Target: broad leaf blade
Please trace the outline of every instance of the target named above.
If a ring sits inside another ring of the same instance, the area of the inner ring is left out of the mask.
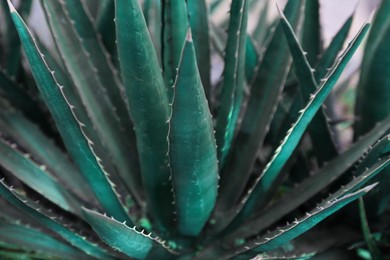
[[[46,228],[49,229],[72,245],[81,250],[87,254],[100,259],[111,259],[111,257],[103,250],[99,248],[94,245],[73,232],[65,228],[51,218],[38,211],[39,208],[35,205],[28,205],[24,203],[25,199],[20,195],[16,194],[12,191],[1,181],[0,184],[0,196],[6,200],[15,207],[22,211],[26,215],[32,218]]]
[[[168,96],[157,58],[138,0],[117,0],[115,8],[116,30],[119,58],[123,82],[125,86],[131,118],[132,118],[135,128],[138,152],[140,160],[143,182],[147,195],[150,210],[157,222],[164,226],[170,226],[172,221],[173,207],[172,203],[173,199],[171,182],[170,178],[171,172],[168,162],[168,133],[169,129],[168,122],[170,112]]]
[[[88,258],[88,256],[84,254],[80,251],[44,233],[40,230],[18,224],[11,223],[0,221],[0,243],[8,243],[13,245],[22,250],[32,252],[40,252],[44,254],[48,255],[48,258],[53,257],[61,258],[62,257],[75,259],[76,258]]]
[[[38,165],[30,159],[28,154],[24,155],[19,152],[10,144],[0,138],[0,165],[19,179],[23,181],[27,185],[42,195],[46,198],[65,210],[78,214],[80,213],[80,206],[76,199],[68,192],[47,172],[45,168]]]
[[[272,40],[265,53],[253,86],[241,127],[233,145],[231,153],[221,175],[220,191],[217,204],[216,214],[221,214],[217,219],[226,220],[226,211],[230,209],[237,204],[246,184],[256,159],[258,150],[261,145],[266,133],[267,127],[270,123],[285,77],[288,71],[290,59],[288,55],[288,48],[282,37],[283,32],[281,27],[278,26]],[[301,5],[302,1],[289,1],[286,7],[286,14],[292,24],[298,25],[301,12]]]
[[[187,3],[189,22],[190,25],[196,53],[196,58],[203,87],[204,87],[205,94],[210,106],[211,106],[212,96],[213,98],[212,92],[213,92],[211,84],[211,63],[210,46],[209,25],[209,21],[208,10],[206,0],[188,0]]]
[[[174,87],[174,96],[172,116],[170,120],[170,161],[173,177],[178,226],[179,231],[185,235],[196,236],[200,233],[214,207],[217,195],[218,169],[218,165],[215,140],[212,120],[198,70],[197,67],[194,46],[191,36],[189,31],[184,46],[178,72],[178,74]]]
[[[71,105],[67,103],[60,86],[57,83],[36,45],[28,29],[23,21],[10,2],[8,2],[13,20],[17,29],[34,77],[36,81],[41,94],[59,130],[66,147],[85,177],[99,201],[108,213],[118,219],[130,221],[119,200],[112,188],[107,178],[106,174],[99,164],[99,158],[95,157],[91,144],[82,129],[82,125],[74,116]]]
[[[51,31],[61,55],[61,57],[78,93],[96,132],[103,145],[107,150],[108,157],[117,169],[126,186],[137,202],[142,205],[144,199],[138,187],[142,187],[136,151],[134,145],[134,135],[125,104],[120,93],[123,89],[114,69],[98,38],[96,33],[79,0],[54,1],[44,0],[43,5]]]
[[[265,235],[250,242],[245,244],[233,253],[235,255],[243,255],[246,257],[253,257],[259,253],[269,251],[274,249],[297,237],[313,227],[326,218],[350,203],[364,195],[372,189],[376,184],[366,187],[353,193],[348,194],[338,199],[329,199],[319,205],[312,211],[308,213],[302,218],[286,226],[279,228],[275,231]]]
[[[126,254],[130,257],[138,259],[144,259],[152,255],[155,257],[161,257],[164,255],[168,255],[168,251],[163,244],[163,242],[158,238],[153,238],[150,234],[146,234],[142,231],[137,231],[135,227],[128,227],[125,223],[121,223],[113,219],[111,219],[96,212],[84,209],[83,214],[86,220],[105,243],[113,248]]]
[[[345,152],[331,161],[316,173],[305,180],[292,190],[284,195],[281,199],[277,201],[266,210],[254,216],[252,220],[247,221],[238,229],[230,235],[227,240],[231,239],[232,240],[237,237],[248,237],[259,233],[266,228],[282,218],[306,201],[313,197],[339,177],[353,165],[380,137],[390,129],[390,117],[357,142]]]
[[[241,210],[237,220],[244,219],[249,215],[250,215],[253,209],[263,205],[265,196],[268,191],[278,176],[283,167],[295,149],[309,124],[323,103],[340,76],[346,65],[360,44],[368,30],[370,24],[365,24],[346,50],[333,66],[325,80],[315,94],[311,97],[309,102],[304,109],[300,111],[299,117],[292,127],[289,129],[285,138],[281,144],[276,150],[274,155],[265,168],[256,180],[243,200],[242,205],[238,207]]]
[[[39,128],[31,122],[26,119],[23,115],[12,109],[4,109],[1,105],[0,118],[0,126],[3,134],[9,136],[25,149],[34,155],[34,158],[45,165],[53,175],[61,181],[68,188],[73,192],[86,201],[93,201],[94,198],[89,186],[83,178],[80,172],[70,160],[66,154],[55,145],[54,141],[45,136]]]

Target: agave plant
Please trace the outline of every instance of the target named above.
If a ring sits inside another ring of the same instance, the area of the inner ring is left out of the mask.
[[[378,11],[368,39],[357,93],[355,141],[346,147],[341,146],[332,110],[341,98],[328,98],[350,59],[367,34],[370,24],[366,23],[342,52],[353,17],[348,19],[326,49],[322,48],[318,1],[290,0],[272,23],[267,19],[268,1],[235,0],[231,2],[230,15],[217,20],[212,18],[219,13],[221,1],[189,0],[144,0],[116,0],[87,1],[75,0],[40,0],[55,46],[48,48],[24,21],[28,16],[32,1],[21,1],[17,9],[9,0],[1,0],[1,30],[0,115],[0,160],[1,170],[0,255],[5,258],[50,259],[106,259],[125,258],[148,259],[248,259],[258,256],[262,259],[306,259],[326,251],[330,246],[306,247],[305,236],[322,231],[321,227],[314,227],[331,215],[334,219],[326,224],[340,224],[353,207],[339,214],[334,213],[359,198],[363,232],[349,238],[334,234],[320,235],[321,239],[334,240],[346,248],[354,244],[362,252],[367,249],[375,257],[383,257],[382,246],[387,240],[388,221],[382,227],[382,243],[374,238],[367,216],[386,216],[390,142],[389,70],[390,1],[384,1]],[[224,70],[220,80],[212,81],[211,57],[223,60]],[[260,10],[260,18],[253,32],[248,31],[247,26],[252,10]],[[362,197],[375,187],[367,198],[373,208],[366,213]]]

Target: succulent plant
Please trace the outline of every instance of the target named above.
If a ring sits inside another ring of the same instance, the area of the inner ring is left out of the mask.
[[[340,97],[328,98],[349,61],[367,34],[371,23],[366,23],[343,51],[353,17],[348,19],[324,51],[322,46],[319,22],[319,1],[290,0],[272,23],[267,19],[268,1],[235,0],[231,2],[230,15],[214,20],[223,1],[187,0],[144,0],[141,7],[139,0],[40,0],[55,46],[49,47],[25,23],[31,8],[32,0],[21,1],[17,8],[8,0],[1,0],[0,75],[0,205],[0,256],[13,259],[116,259],[249,259],[257,256],[261,259],[307,259],[325,254],[333,259],[337,255],[328,243],[309,247],[306,242],[310,234],[318,234],[319,240],[336,241],[343,252],[366,253],[379,259],[385,256],[384,249],[388,244],[389,221],[382,221],[381,240],[376,239],[370,217],[384,220],[387,211],[390,140],[389,51],[390,4],[384,0],[377,12],[368,38],[358,86],[354,130],[355,141],[345,147],[340,144],[339,130],[332,109],[340,103]],[[360,218],[351,218],[364,229],[351,237],[325,232],[321,222],[332,215],[326,226],[339,225],[357,208],[355,200],[359,200]],[[212,59],[223,60],[224,71],[220,79],[212,82]],[[254,32],[249,32],[247,24],[252,10],[261,10]],[[351,116],[342,123],[351,125],[355,117]]]

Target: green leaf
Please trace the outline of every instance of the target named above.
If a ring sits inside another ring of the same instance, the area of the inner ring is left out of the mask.
[[[94,22],[97,33],[102,37],[102,42],[107,50],[111,57],[112,62],[115,64],[117,63],[117,52],[115,40],[116,39],[115,30],[115,24],[114,20],[115,12],[115,2],[111,0],[103,0],[100,5],[95,22]]]
[[[103,241],[111,247],[119,251],[124,253],[130,257],[138,259],[144,259],[148,257],[153,260],[152,256],[160,258],[164,255],[168,255],[168,251],[163,241],[156,237],[154,237],[150,234],[145,234],[144,231],[137,231],[135,227],[128,227],[125,223],[121,223],[112,218],[111,219],[96,212],[84,209],[83,214],[86,220]]]
[[[330,68],[334,62],[338,54],[342,48],[346,40],[353,21],[353,15],[351,15],[345,22],[338,32],[336,34],[330,43],[328,47],[321,56],[316,66],[315,77],[317,84],[319,84],[321,79],[326,76],[328,72],[328,68]]]
[[[170,161],[174,185],[175,201],[177,212],[178,229],[183,234],[193,236],[198,236],[214,208],[217,195],[218,171],[218,165],[215,139],[212,120],[198,70],[197,67],[194,45],[189,31],[187,37],[182,53],[182,57],[179,65],[178,74],[174,87],[174,95],[172,116],[170,120]]]
[[[80,251],[44,233],[40,230],[18,224],[5,222],[0,220],[0,243],[8,243],[13,245],[19,249],[30,252],[39,252],[48,255],[48,258],[52,257],[73,259],[77,258],[79,259],[89,257]]]
[[[236,255],[242,255],[246,257],[253,257],[257,254],[275,249],[280,246],[297,237],[310,229],[326,218],[342,208],[348,204],[364,195],[377,185],[375,184],[366,187],[353,193],[350,193],[338,199],[328,199],[319,205],[313,210],[305,215],[303,218],[296,220],[292,223],[282,227],[274,231],[243,245],[239,248],[230,253]]]
[[[19,109],[28,117],[32,120],[40,124],[46,123],[44,117],[43,119],[43,114],[42,110],[39,106],[36,101],[35,101],[18,85],[8,76],[5,71],[0,70],[0,93],[13,105]]]
[[[86,14],[79,0],[53,1],[44,0],[43,5],[51,30],[65,66],[73,82],[96,132],[106,150],[109,158],[117,169],[126,186],[137,202],[142,205],[144,199],[138,187],[142,187],[136,151],[134,144],[134,135],[125,104],[120,92],[123,91],[123,87],[119,81],[118,76],[94,30],[93,26]]]
[[[252,220],[247,221],[227,238],[227,240],[232,240],[238,237],[248,237],[256,234],[268,227],[272,225],[277,221],[317,194],[344,173],[377,141],[390,127],[390,117],[389,117],[357,142],[345,152],[334,159],[324,166],[316,173],[306,179],[295,188],[284,195],[281,199],[277,201],[266,210],[254,215]]]
[[[246,0],[238,0],[232,2],[230,13],[231,13],[231,18],[229,22],[227,46],[226,49],[224,76],[222,88],[219,100],[218,116],[216,122],[216,138],[218,149],[218,158],[222,168],[230,150],[232,141],[236,131],[238,117],[240,113],[244,95],[245,77],[245,61],[246,39],[246,33],[248,13],[248,5]]]
[[[272,40],[265,53],[256,78],[253,85],[247,107],[240,130],[231,149],[232,153],[228,158],[221,174],[220,190],[217,205],[216,213],[221,215],[216,218],[226,221],[226,211],[230,209],[239,202],[240,197],[245,188],[256,159],[258,150],[261,146],[266,133],[267,127],[270,123],[284,80],[289,68],[290,60],[288,53],[288,48],[283,35],[282,27],[278,26]],[[298,26],[302,1],[293,1],[289,0],[285,10],[287,16],[292,24]]]
[[[45,166],[40,166],[35,163],[29,158],[29,154],[24,155],[16,150],[15,151],[16,145],[12,145],[8,143],[0,138],[0,165],[30,187],[42,195],[47,199],[58,205],[60,207],[68,211],[78,214],[80,213],[80,206],[76,199],[55,180],[45,168]]]
[[[26,119],[24,116],[13,109],[6,109],[1,106],[0,117],[0,128],[2,129],[2,133],[9,136],[30,153],[34,155],[34,159],[36,159],[48,168],[48,171],[52,173],[57,179],[78,196],[86,201],[93,201],[94,198],[89,186],[83,178],[80,172],[70,160],[66,154],[55,145],[54,141],[45,136],[39,128],[31,122]]]
[[[162,46],[162,53],[164,77],[167,89],[169,100],[171,100],[173,95],[173,87],[176,76],[177,70],[179,64],[182,46],[185,40],[187,29],[189,24],[188,19],[187,6],[185,1],[181,0],[164,0],[162,3],[163,20],[162,29],[162,35],[163,39]]]
[[[259,65],[260,55],[257,50],[255,44],[254,40],[249,36],[247,36],[246,42],[245,67],[245,71],[246,79],[249,85],[252,85],[252,83],[259,68],[258,67]]]
[[[367,40],[367,46],[364,54],[359,84],[357,88],[355,114],[359,119],[354,126],[355,131],[354,136],[355,138],[365,133],[375,125],[375,123],[380,121],[390,114],[390,81],[388,75],[390,72],[390,53],[388,47],[388,43],[390,40],[390,1],[382,1],[373,22],[372,30]]]
[[[272,158],[268,163],[262,172],[251,187],[238,208],[241,212],[237,218],[242,220],[252,213],[253,209],[263,205],[265,196],[269,189],[277,178],[280,172],[295,149],[309,124],[323,103],[340,76],[345,67],[360,44],[368,30],[370,24],[365,24],[348,47],[334,65],[327,76],[322,83],[320,87],[312,97],[311,95],[309,102],[304,109],[300,111],[300,114],[298,119],[288,131],[282,143],[276,150]]]
[[[143,8],[144,12],[145,20],[156,52],[160,66],[162,65],[162,27],[161,23],[162,21],[162,7],[161,0],[145,0]]]
[[[368,222],[363,198],[359,198],[359,210],[361,223],[362,231],[365,240],[368,248],[369,248],[370,252],[373,256],[374,259],[379,259],[383,258],[381,255],[379,248],[377,246],[373,236],[370,230],[369,224]]]
[[[66,241],[75,247],[79,249],[89,255],[95,257],[99,259],[111,259],[111,257],[103,250],[99,248],[93,244],[89,242],[75,233],[67,229],[55,221],[53,219],[38,211],[39,207],[33,204],[28,205],[24,203],[25,199],[20,195],[16,194],[12,191],[1,181],[0,184],[0,196],[3,198],[15,207],[22,211],[26,215],[38,222],[43,226],[61,237]]]
[[[123,82],[125,86],[129,106],[130,114],[134,124],[144,186],[147,194],[147,201],[154,218],[160,225],[169,226],[172,220],[173,208],[173,195],[171,191],[172,187],[170,178],[171,172],[168,162],[168,133],[169,129],[168,122],[170,111],[167,92],[152,42],[150,38],[144,18],[137,0],[116,0],[116,30],[119,58]]]
[[[284,16],[280,11],[281,17],[281,23],[292,55],[296,75],[298,79],[302,99],[306,104],[310,99],[310,95],[316,91],[318,87],[314,77],[313,71],[306,56],[295,35],[293,30]],[[309,126],[309,131],[315,152],[320,165],[338,155],[338,152],[334,143],[324,110],[320,110],[315,116]]]
[[[307,55],[307,59],[310,64],[315,65],[317,62],[319,56],[322,52],[321,26],[320,23],[320,7],[319,0],[309,0],[305,2],[305,12],[304,16],[305,16],[303,24],[302,33],[302,47],[304,51],[308,53]]]
[[[209,21],[208,10],[206,0],[187,0],[188,15],[196,54],[196,58],[200,75],[204,89],[206,97],[209,103],[212,101],[213,94],[212,96],[211,75],[210,76],[211,69],[210,40],[209,31]]]
[[[74,116],[71,105],[67,103],[60,86],[57,83],[52,73],[46,64],[23,20],[16,11],[10,2],[9,3],[12,18],[17,29],[26,55],[31,67],[32,72],[41,94],[58,128],[67,149],[78,166],[101,204],[109,214],[116,217],[117,219],[130,221],[119,200],[112,188],[107,178],[106,174],[99,164],[99,158],[96,158],[91,146],[92,145],[82,130],[82,124]]]

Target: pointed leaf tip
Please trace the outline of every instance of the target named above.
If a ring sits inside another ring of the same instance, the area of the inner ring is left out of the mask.
[[[192,36],[191,29],[192,28],[188,27],[186,35],[186,42],[192,42],[193,41]]]
[[[11,13],[16,12],[17,12],[15,8],[10,0],[7,0],[8,5]]]

